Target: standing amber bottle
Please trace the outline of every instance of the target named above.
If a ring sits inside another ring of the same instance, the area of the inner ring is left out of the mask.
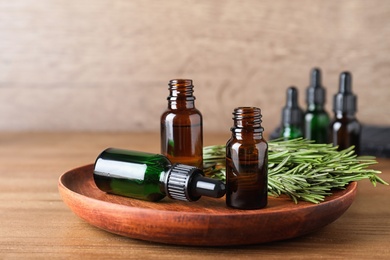
[[[342,150],[347,148],[353,145],[355,149],[356,154],[359,154],[360,150],[360,142],[361,126],[355,116],[357,109],[357,97],[353,94],[352,89],[352,75],[348,72],[343,72],[340,76],[339,91],[334,97],[333,104],[334,118],[330,125],[330,141],[333,145],[338,146],[338,150]]]
[[[194,166],[201,169],[203,168],[203,141],[202,118],[200,111],[195,108],[195,96],[193,96],[193,84],[191,79],[174,79],[169,82],[169,85],[168,107],[161,117],[161,153],[167,157],[172,163],[179,163]]]
[[[265,207],[267,204],[268,166],[267,168],[268,158],[267,154],[268,150],[268,144],[263,138],[263,129],[261,125],[261,109],[254,107],[239,107],[234,110],[233,114],[234,126],[231,128],[232,136],[228,141],[226,145],[226,202],[227,206],[240,209],[259,209]]]

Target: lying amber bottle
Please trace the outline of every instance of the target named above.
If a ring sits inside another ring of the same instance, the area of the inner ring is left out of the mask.
[[[180,163],[194,166],[201,169],[203,168],[203,141],[202,118],[200,111],[195,108],[195,98],[193,95],[193,87],[192,80],[188,79],[174,79],[169,82],[169,88],[170,94],[168,97],[168,107],[161,117],[161,153],[174,163]]]
[[[263,129],[261,125],[261,109],[254,107],[239,107],[234,110],[233,114],[234,126],[231,128],[232,136],[228,141],[226,145],[226,202],[227,206],[240,209],[259,209],[267,206],[268,176],[267,157],[268,148],[268,144],[263,138]]]

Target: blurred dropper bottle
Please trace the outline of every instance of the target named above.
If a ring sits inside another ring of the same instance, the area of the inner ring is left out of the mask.
[[[355,116],[357,109],[357,96],[353,94],[352,89],[352,76],[350,72],[344,72],[340,74],[339,88],[339,92],[334,96],[333,104],[334,118],[330,125],[330,141],[334,146],[338,146],[338,150],[342,150],[347,148],[353,145],[355,148],[355,152],[359,155],[360,147],[360,142],[361,126]]]
[[[172,164],[164,155],[112,148],[108,148],[99,155],[95,162],[93,175],[96,186],[101,190],[108,193],[149,201],[158,201],[167,196],[172,199],[186,201],[196,201],[202,196],[221,198],[225,193],[225,184],[219,180],[203,177],[203,171],[195,167],[181,164]]]
[[[282,111],[282,115],[281,136],[285,140],[289,140],[301,137],[303,137],[303,113],[302,109],[298,106],[298,90],[292,86],[287,89],[287,93],[286,104]]]
[[[324,107],[326,98],[326,91],[321,82],[321,72],[319,68],[315,68],[311,70],[310,85],[307,89],[306,94],[307,111],[305,111],[304,118],[304,137],[307,139],[313,140],[317,143],[328,143],[329,134],[328,133],[330,119],[328,113],[326,112]]]

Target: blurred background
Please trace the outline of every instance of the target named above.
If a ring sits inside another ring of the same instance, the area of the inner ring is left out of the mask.
[[[327,89],[327,110],[331,114],[332,99],[338,88],[339,73],[348,70],[353,74],[353,90],[358,96],[358,118],[363,124],[390,125],[389,95],[390,91],[390,0],[329,0],[211,1],[93,0],[0,0],[0,131],[129,131],[158,132],[160,116],[167,106],[168,80],[175,78],[189,78],[194,80],[196,105],[204,116],[204,132],[227,132],[232,124],[231,113],[236,106],[256,106],[262,108],[264,129],[269,133],[280,123],[286,88],[293,85],[299,89],[300,107],[305,108],[305,90],[309,83],[309,72],[314,67],[322,68],[323,84]]]

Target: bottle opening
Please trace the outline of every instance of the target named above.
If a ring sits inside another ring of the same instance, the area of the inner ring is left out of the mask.
[[[167,100],[175,100],[179,98],[184,98],[187,100],[195,100],[195,98],[193,95],[193,81],[190,79],[171,79],[168,85],[169,87],[170,95]]]
[[[234,123],[235,127],[240,128],[250,127],[251,128],[258,128],[262,131],[264,130],[261,126],[262,120],[261,109],[256,107],[239,107],[234,109],[233,116]]]
[[[169,84],[170,86],[173,85],[179,85],[188,86],[192,86],[193,82],[191,79],[174,79],[170,80]]]

